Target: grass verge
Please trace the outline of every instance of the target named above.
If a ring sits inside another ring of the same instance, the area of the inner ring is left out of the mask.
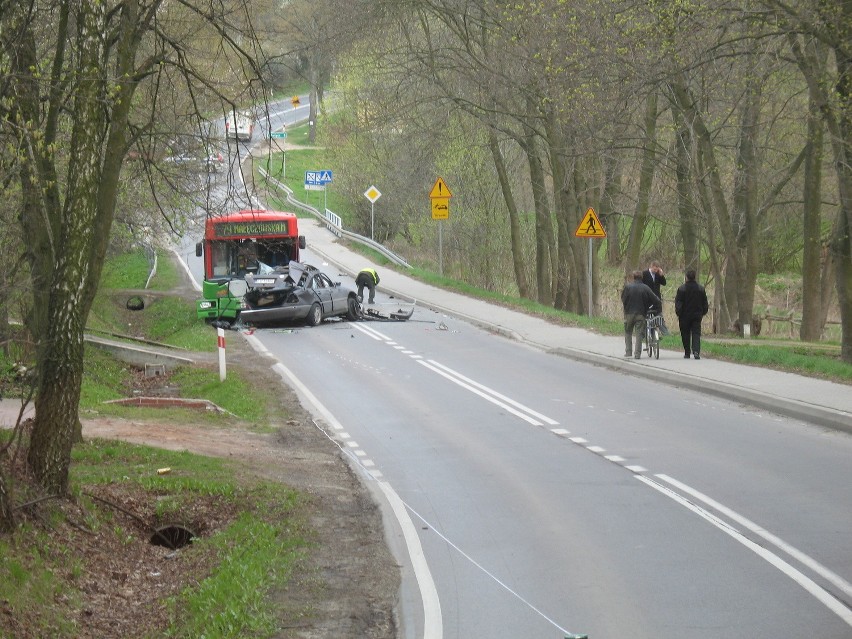
[[[0,537],[0,600],[6,621],[0,637],[51,637],[60,639],[84,636],[258,638],[275,636],[276,618],[263,609],[264,595],[285,583],[308,545],[310,536],[303,524],[301,496],[282,485],[254,480],[226,460],[96,439],[74,447],[71,480],[73,503],[55,501],[40,509],[40,519],[27,523],[8,536]],[[195,542],[175,552],[148,543],[154,528],[178,521],[197,534]],[[134,628],[133,619],[91,606],[100,588],[111,592],[109,607],[126,605],[143,614],[157,627]],[[71,540],[83,528],[88,550],[82,553]],[[156,468],[172,468],[168,475],[158,475]],[[170,571],[182,578],[171,582]],[[122,631],[121,623],[132,624]],[[0,432],[0,440],[10,433]]]
[[[73,447],[70,474],[71,500],[41,500],[38,492],[14,467],[22,464],[22,454],[3,457],[3,472],[16,504],[32,502],[17,518],[20,524],[11,534],[0,536],[0,637],[22,639],[41,637],[193,637],[226,638],[275,636],[279,619],[265,608],[265,595],[284,585],[309,544],[311,533],[304,523],[304,497],[284,485],[262,481],[238,465],[223,459],[93,438]],[[130,421],[217,427],[237,426],[269,431],[272,411],[277,421],[288,419],[286,413],[233,366],[224,382],[219,382],[218,371],[203,367],[179,368],[165,380],[178,396],[209,399],[228,413],[175,408],[169,409],[142,408],[103,403],[143,392],[144,374],[91,345],[86,348],[80,403],[80,416],[106,415]],[[114,291],[141,288],[148,276],[147,260],[140,256],[120,256],[111,261],[99,299],[99,320],[106,331],[118,332],[128,315]],[[170,340],[192,349],[194,331],[172,330],[191,322],[210,332],[179,300],[160,295],[134,327],[134,332],[145,339]],[[148,543],[155,528],[176,521],[196,533],[195,542],[175,553]],[[13,438],[13,431],[0,430],[0,450]],[[26,433],[19,449],[25,451]],[[137,619],[145,618],[141,632]]]

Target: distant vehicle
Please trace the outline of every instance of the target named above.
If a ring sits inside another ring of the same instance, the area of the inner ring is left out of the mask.
[[[203,240],[196,245],[196,256],[203,257],[204,267],[203,297],[196,302],[197,317],[208,322],[222,322],[228,324],[235,322],[243,307],[244,279],[249,273],[258,274],[262,264],[274,268],[288,265],[291,261],[298,262],[300,249],[306,248],[305,237],[298,234],[298,218],[291,212],[260,210],[242,210],[221,216],[209,217],[206,222]]]
[[[224,157],[222,153],[218,151],[214,151],[207,155],[204,161],[206,168],[208,172],[217,173],[221,171],[224,166]]]
[[[286,267],[273,268],[262,264],[257,274],[248,274],[245,279],[247,290],[244,296],[245,306],[239,315],[243,322],[253,324],[263,324],[293,321],[304,321],[311,326],[317,326],[325,317],[344,316],[352,322],[361,318],[361,308],[355,290],[334,281],[315,267],[291,261]]]
[[[225,120],[226,137],[232,137],[240,141],[251,141],[255,124],[253,115],[248,111],[240,113],[232,114]]]
[[[222,153],[203,140],[193,136],[183,136],[169,141],[166,150],[166,155],[162,161],[167,164],[178,166],[187,165],[198,170],[205,170],[210,173],[217,173],[225,166],[225,159]]]

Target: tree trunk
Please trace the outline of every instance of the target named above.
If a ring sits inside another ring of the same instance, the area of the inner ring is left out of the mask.
[[[2,463],[0,460],[0,534],[8,533],[14,530],[15,526],[14,510],[12,508],[11,497],[6,478],[4,473]],[[6,457],[6,453],[5,449],[0,449],[0,458]]]
[[[58,233],[55,237],[55,261],[47,272],[37,273],[41,278],[50,280],[45,329],[40,338],[37,368],[39,373],[35,403],[35,421],[27,460],[34,476],[49,493],[60,494],[67,493],[71,447],[81,436],[78,409],[83,370],[84,328],[97,289],[113,219],[122,159],[126,151],[126,130],[136,85],[132,78],[138,40],[134,31],[138,23],[138,2],[127,1],[121,14],[117,40],[111,42],[115,51],[115,66],[112,70],[121,82],[108,79],[102,65],[106,10],[102,3],[82,2],[77,6],[78,52],[76,75],[77,85],[72,106],[74,113],[68,164],[68,192],[62,207],[54,212],[48,206],[45,216],[59,220]],[[44,234],[50,231],[39,227],[38,221],[26,216],[25,226]],[[43,267],[42,262],[36,262],[34,269]],[[37,216],[39,211],[31,211],[28,216]]]
[[[545,125],[549,146],[549,160],[552,172],[553,188],[553,204],[556,223],[558,260],[555,268],[553,304],[556,309],[567,310],[571,277],[572,273],[570,257],[572,252],[568,219],[570,207],[574,201],[572,183],[573,166],[568,166],[568,160],[557,149],[566,149],[565,140],[557,133],[559,125],[553,112],[549,112]]]
[[[606,230],[606,259],[608,264],[612,266],[621,263],[622,253],[620,241],[619,214],[616,210],[614,205],[621,191],[621,163],[615,153],[609,153],[604,160],[604,176],[605,182],[599,208],[601,222]]]
[[[758,266],[757,232],[757,214],[758,170],[759,160],[757,148],[761,97],[760,78],[751,77],[747,83],[742,108],[733,194],[734,209],[732,222],[736,233],[736,244],[734,248],[739,254],[739,268],[736,274],[736,290],[739,324],[741,335],[745,330],[745,326],[752,324],[754,297]]]
[[[588,310],[578,282],[585,281],[586,269],[582,251],[573,234],[580,220],[577,180],[578,164],[576,159],[560,152],[560,149],[568,149],[568,142],[560,132],[555,120],[550,123],[551,129],[547,135],[551,142],[550,157],[554,182],[554,204],[557,223],[559,261],[558,265],[554,304],[555,308],[583,315]]]
[[[552,306],[551,283],[551,250],[555,250],[547,192],[544,180],[544,172],[535,135],[531,134],[523,143],[523,148],[527,156],[530,174],[530,181],[535,209],[536,249],[535,261],[536,267],[536,298],[539,303],[548,306]]]
[[[821,337],[826,316],[823,312],[822,260],[821,205],[821,168],[823,156],[823,123],[812,95],[809,104],[807,131],[808,147],[805,161],[803,197],[803,245],[802,278],[803,303],[800,337],[801,341],[818,341]]]
[[[834,52],[837,71],[837,81],[834,87],[836,104],[829,99],[830,90],[825,84],[825,78],[816,59],[803,50],[797,36],[791,32],[787,37],[800,69],[808,85],[810,95],[815,98],[826,125],[833,154],[840,204],[830,248],[835,267],[836,287],[841,318],[841,360],[852,364],[852,239],[849,234],[852,230],[852,76],[852,56],[849,52],[849,38],[852,25],[852,6],[847,2],[828,3],[823,7],[829,12],[836,9],[838,13],[830,22],[839,28],[837,40],[830,45]]]
[[[740,270],[739,257],[736,245],[736,238],[732,225],[721,177],[721,171],[716,160],[712,137],[696,107],[695,102],[682,78],[670,85],[673,101],[683,114],[685,122],[690,128],[697,145],[697,161],[702,169],[698,174],[701,183],[699,188],[705,190],[706,202],[714,214],[722,238],[726,260],[723,268],[724,280],[716,282],[717,293],[722,295],[719,307],[718,330],[726,330],[731,324],[731,315],[738,314],[736,309],[737,297],[729,288],[737,282]]]
[[[645,133],[639,183],[639,187],[636,207],[631,225],[624,263],[625,273],[638,267],[641,255],[642,243],[647,222],[650,194],[653,182],[655,167],[655,157],[657,113],[658,96],[656,91],[652,91],[646,98],[645,125]]]
[[[852,56],[848,39],[852,34],[852,5],[848,2],[844,2],[841,10],[842,32],[847,38],[834,48],[839,79],[836,86],[839,116],[837,135],[832,137],[840,200],[839,222],[832,246],[836,268],[836,282],[841,319],[842,336],[841,345],[841,357],[843,361],[852,364]]]
[[[675,154],[676,161],[675,170],[677,182],[677,191],[678,213],[683,250],[683,266],[684,270],[692,268],[698,271],[700,266],[698,227],[696,223],[696,210],[691,197],[692,183],[691,179],[690,162],[692,155],[692,139],[688,128],[684,124],[681,112],[673,105],[672,111],[676,132],[675,143],[676,147]]]
[[[507,209],[509,218],[511,253],[516,283],[520,297],[527,299],[532,299],[531,293],[525,270],[526,252],[524,248],[517,205],[512,191],[503,155],[500,149],[496,131],[493,127],[488,127],[488,133],[489,147],[491,152],[500,186]]]

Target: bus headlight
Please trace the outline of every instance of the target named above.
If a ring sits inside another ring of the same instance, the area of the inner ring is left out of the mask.
[[[202,310],[207,310],[213,307],[213,303],[209,301],[201,301],[203,302],[199,302],[199,309]]]

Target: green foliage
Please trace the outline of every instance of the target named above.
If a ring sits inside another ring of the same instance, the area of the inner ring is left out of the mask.
[[[83,380],[81,385],[80,412],[99,409],[103,402],[125,397],[126,383],[129,372],[127,365],[115,359],[102,349],[88,345],[85,351]]]
[[[99,286],[100,290],[117,289],[143,289],[146,283],[151,270],[151,266],[141,249],[137,252],[127,253],[112,256],[105,261]]]
[[[222,424],[228,416],[210,411],[200,411],[194,408],[149,408],[103,403],[130,396],[131,368],[98,347],[87,347],[81,391],[80,410],[83,414],[99,413],[128,418],[151,418],[181,422],[191,421],[212,424]],[[217,371],[201,367],[178,367],[168,380],[178,388],[181,397],[209,400],[232,415],[261,429],[269,428],[269,416],[263,396],[234,369],[229,370],[225,381],[221,382]]]
[[[236,371],[230,370],[225,381],[220,382],[218,371],[194,367],[183,367],[176,370],[172,379],[182,390],[185,397],[199,397],[210,400],[222,408],[244,420],[259,426],[268,424],[269,418],[263,398],[255,388]],[[287,416],[278,415],[279,420]]]
[[[209,538],[198,538],[183,553],[207,556],[215,566],[211,573],[166,602],[171,618],[165,637],[272,637],[275,631],[275,615],[267,608],[265,594],[286,584],[309,542],[301,513],[302,496],[279,484],[239,478],[229,461],[115,441],[94,439],[74,447],[70,487],[86,517],[85,526],[103,535],[111,535],[122,545],[146,543],[114,510],[86,495],[92,485],[132,486],[146,490],[149,502],[156,502],[156,522],[178,518],[198,500],[209,497],[238,510],[230,522]],[[25,524],[14,535],[0,540],[0,596],[9,614],[25,619],[31,635],[69,639],[79,634],[72,611],[79,609],[81,598],[76,585],[85,569],[56,535],[45,534]],[[65,515],[57,508],[51,524],[55,527]],[[171,467],[170,474],[158,475],[157,468]]]
[[[34,607],[38,607],[43,613],[36,622],[37,626],[26,628],[34,636],[73,636],[74,623],[67,615],[65,609],[52,605],[57,600],[64,597],[72,603],[80,599],[76,593],[67,591],[57,577],[57,573],[63,569],[64,559],[59,548],[53,548],[47,538],[40,538],[42,543],[34,546],[32,553],[22,554],[17,543],[0,537],[0,575],[4,575],[0,582],[0,601],[4,602],[6,613],[14,617]],[[4,631],[0,630],[0,636],[7,637]],[[19,534],[27,534],[28,530],[21,530]]]
[[[213,574],[197,586],[188,588],[179,596],[168,602],[173,621],[165,636],[170,637],[205,637],[211,639],[251,637],[272,637],[275,631],[275,619],[266,606],[263,594],[286,582],[307,543],[303,537],[290,529],[287,519],[264,522],[246,512],[223,533],[212,538],[198,542],[199,546],[212,546],[218,554],[219,562]]]
[[[152,340],[192,350],[209,351],[216,349],[216,341],[210,328],[197,319],[194,303],[174,297],[163,297],[153,300],[144,310],[135,312],[142,324],[141,332]]]
[[[305,190],[304,185],[305,171],[329,170],[338,171],[332,159],[321,149],[306,149],[302,150],[288,150],[284,162],[280,153],[274,153],[269,161],[261,165],[268,174],[291,189],[298,200],[314,207],[321,211],[326,207],[340,215],[346,226],[350,223],[344,198],[336,191],[334,182],[327,185],[325,191]],[[278,209],[289,210],[293,207],[286,203],[286,199],[280,191],[270,199],[270,206]],[[292,132],[288,131],[288,139]]]
[[[82,445],[75,446],[72,452],[72,459],[74,466],[74,489],[78,491],[85,485],[108,484],[118,481],[131,482],[148,490],[171,495],[171,499],[184,503],[195,495],[215,495],[229,501],[236,499],[241,491],[233,481],[228,462],[219,458],[198,456],[184,451],[172,451],[151,447],[134,445],[116,440],[93,439]],[[166,475],[157,475],[157,469],[169,466],[173,471]]]
[[[711,340],[702,340],[702,352],[731,361],[794,373],[848,383],[852,382],[852,365],[841,361],[838,348],[834,354],[821,348],[810,348],[805,345],[790,341],[789,345],[779,346],[770,344],[750,343],[739,344],[728,342],[715,342]]]

